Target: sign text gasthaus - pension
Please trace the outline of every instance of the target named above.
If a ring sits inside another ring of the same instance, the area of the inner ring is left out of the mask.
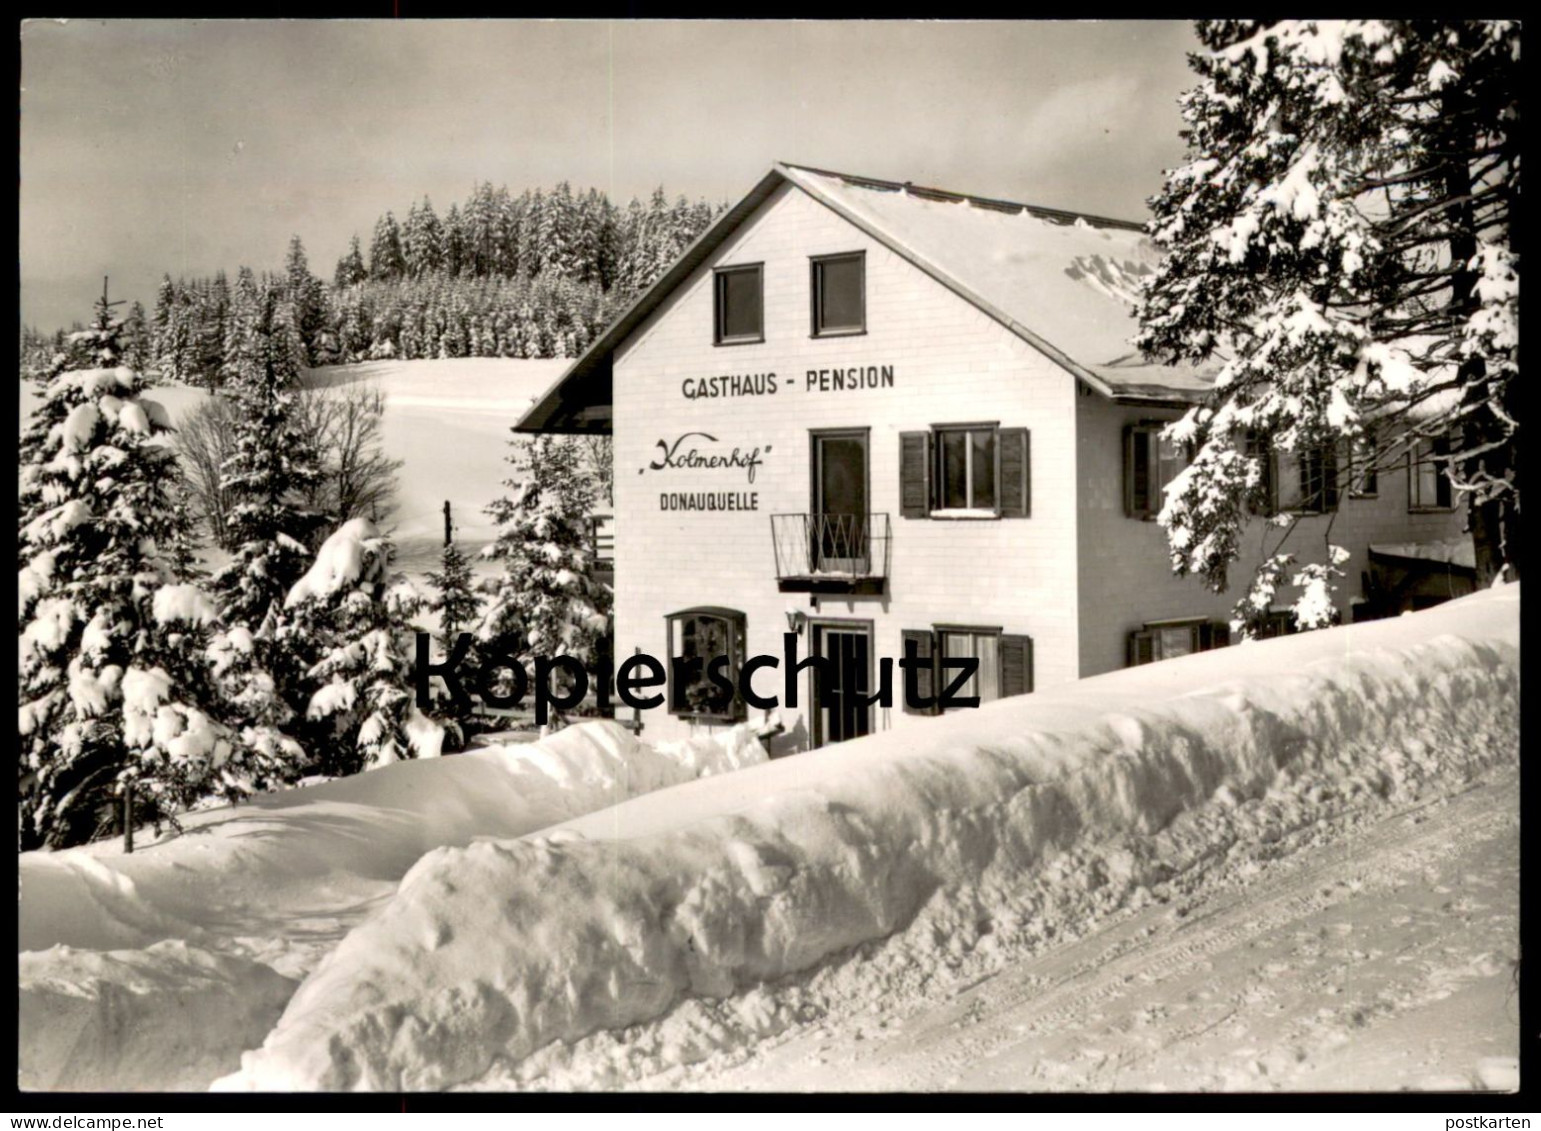
[[[842,392],[895,387],[895,367],[891,365],[863,365],[806,370],[801,381],[781,379],[775,371],[740,374],[726,374],[684,378],[680,385],[681,395],[688,401],[771,396],[779,392],[813,391],[822,392]]]

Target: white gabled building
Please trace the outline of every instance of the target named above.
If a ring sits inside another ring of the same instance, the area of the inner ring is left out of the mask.
[[[639,651],[656,656],[783,656],[783,635],[795,629],[799,656],[865,654],[869,690],[876,690],[876,657],[901,658],[907,640],[922,654],[975,656],[981,664],[974,691],[986,700],[1220,644],[1234,597],[1171,575],[1163,530],[1154,522],[1163,483],[1181,466],[1155,434],[1208,388],[1201,372],[1146,363],[1132,349],[1134,291],[1157,255],[1137,224],[778,164],[582,355],[517,426],[522,431],[613,431],[615,465],[615,653],[618,662]],[[1382,568],[1371,561],[1371,544],[1417,545],[1451,537],[1461,522],[1424,467],[1351,484],[1348,460],[1280,459],[1273,481],[1281,509],[1333,509],[1332,540],[1353,552],[1340,595],[1346,620]],[[812,671],[799,675],[799,708],[782,707],[777,754],[906,723],[897,669],[894,708],[864,707],[827,684],[813,701]],[[703,682],[643,716],[650,737],[666,738],[762,713]],[[1463,591],[1458,566],[1396,571],[1393,606]],[[783,700],[783,669],[757,672],[755,692]],[[1307,517],[1293,536],[1320,545],[1329,516]]]

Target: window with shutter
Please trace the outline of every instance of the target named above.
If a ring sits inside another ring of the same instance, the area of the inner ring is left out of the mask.
[[[1323,510],[1329,512],[1336,510],[1339,504],[1340,490],[1337,448],[1335,443],[1329,443],[1320,448],[1323,473],[1322,502]]]
[[[1185,448],[1161,436],[1166,423],[1158,421],[1144,421],[1126,427],[1124,431],[1124,489],[1126,514],[1131,517],[1153,519],[1159,514],[1164,504],[1166,489],[1189,462]]]
[[[930,445],[931,437],[929,432],[908,432],[900,434],[900,514],[906,518],[926,518],[930,511]]]
[[[1126,642],[1126,666],[1137,666],[1202,651],[1228,646],[1230,642],[1230,630],[1227,622],[1201,620],[1195,618],[1185,620],[1148,622],[1140,629],[1129,633]]]
[[[903,630],[901,634],[902,654],[907,656],[910,650],[909,645],[913,641],[917,657],[925,661],[917,671],[915,684],[918,698],[923,702],[930,700],[932,705],[925,707],[913,707],[905,695],[904,707],[905,713],[932,715],[939,713],[934,701],[936,696],[935,647],[935,637],[931,629],[921,630]]]
[[[965,658],[977,661],[973,673],[950,692],[955,698],[977,697],[981,704],[1006,696],[1030,693],[1033,689],[1033,642],[1029,636],[1004,634],[999,628],[940,624],[928,630],[905,630],[902,634],[904,644],[914,640],[918,656],[930,658],[931,663],[919,674],[918,691],[922,698],[948,691],[961,672],[945,665],[944,658]],[[939,705],[916,711],[906,704],[905,709],[911,713],[935,714],[943,712]]]
[[[1244,452],[1247,457],[1258,460],[1260,464],[1260,479],[1259,486],[1248,499],[1248,513],[1272,516],[1278,512],[1277,473],[1277,457],[1267,437],[1260,433],[1248,432],[1245,439]]]
[[[1283,471],[1276,485],[1277,506],[1284,510],[1306,513],[1324,513],[1336,509],[1339,494],[1337,456],[1335,444],[1324,444],[1304,449],[1296,453],[1294,460],[1282,469],[1275,469]]]
[[[1437,437],[1431,440],[1418,443],[1409,455],[1409,510],[1443,510],[1452,508],[1452,495],[1447,462],[1440,457],[1447,456],[1451,447],[1446,437]]]
[[[1230,646],[1230,628],[1228,622],[1214,621],[1200,625],[1200,650],[1209,650]]]
[[[1028,428],[1002,428],[993,423],[935,425],[929,433],[901,432],[901,515],[912,518],[959,519],[1029,517],[1031,512],[1031,454]]]
[[[1363,435],[1355,438],[1349,444],[1349,493],[1351,498],[1377,497],[1378,493],[1377,445],[1374,431],[1368,431]]]

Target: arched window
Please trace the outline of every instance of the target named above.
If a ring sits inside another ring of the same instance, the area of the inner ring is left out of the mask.
[[[738,610],[709,606],[683,610],[667,616],[670,655],[668,701],[669,712],[681,717],[718,722],[736,722],[746,718],[745,706],[737,691],[738,675],[745,658],[745,615]],[[725,656],[727,661],[719,666],[719,678],[712,678],[712,661]]]

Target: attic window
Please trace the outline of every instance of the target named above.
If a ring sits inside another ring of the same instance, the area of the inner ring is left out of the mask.
[[[864,252],[815,257],[811,262],[812,332],[813,337],[859,334],[865,332]]]
[[[715,298],[715,344],[733,344],[763,342],[763,264],[718,268],[714,275]]]

